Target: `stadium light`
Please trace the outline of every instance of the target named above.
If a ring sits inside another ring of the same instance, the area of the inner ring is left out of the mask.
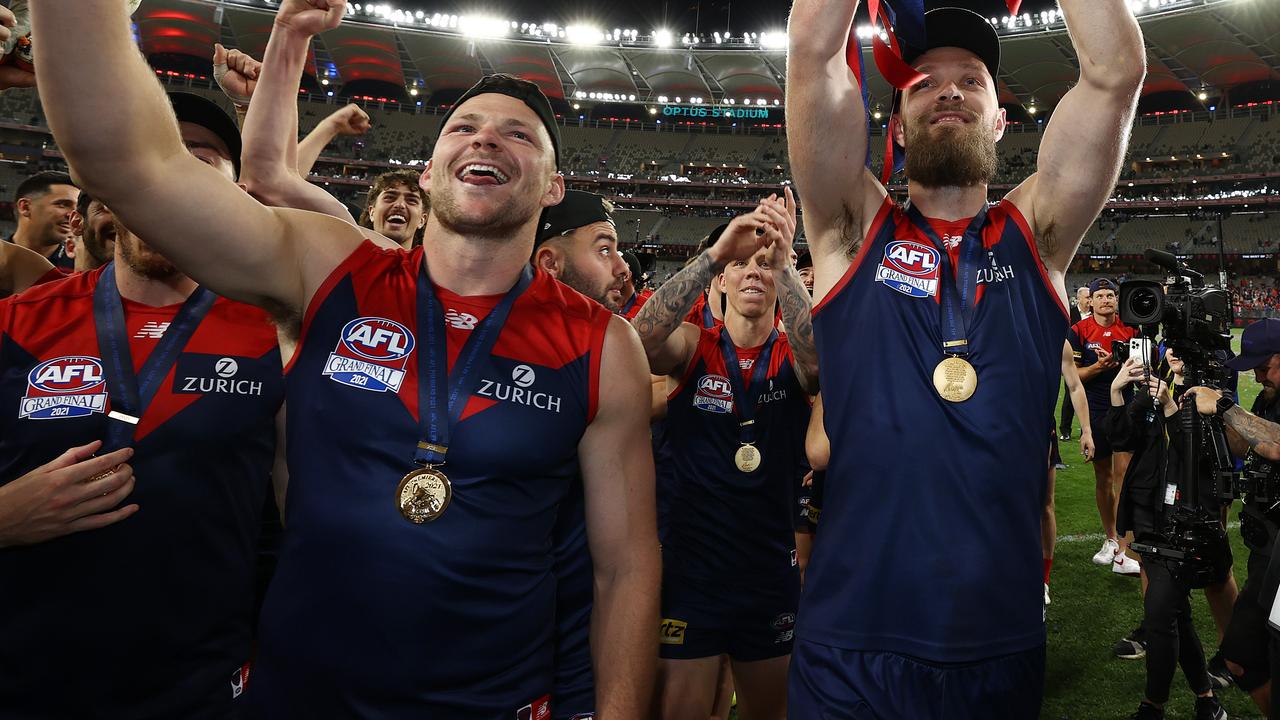
[[[758,42],[760,46],[765,49],[784,49],[787,45],[787,38],[784,32],[771,31],[762,33],[758,35]]]
[[[600,43],[604,36],[601,30],[594,26],[583,24],[566,26],[564,30],[564,35],[571,44],[580,45],[595,45]]]
[[[663,29],[655,30],[653,36],[655,44],[659,47],[665,48],[670,47],[673,43],[673,35],[669,30]]]
[[[658,111],[657,112],[657,108],[651,107],[648,110],[648,111],[650,115],[656,115]]]
[[[465,16],[459,17],[458,27],[461,33],[466,37],[474,39],[503,37],[508,34],[510,24],[507,20],[486,16]]]

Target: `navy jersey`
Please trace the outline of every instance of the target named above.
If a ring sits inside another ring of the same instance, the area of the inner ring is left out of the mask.
[[[1112,343],[1116,341],[1126,342],[1137,335],[1136,330],[1126,325],[1116,317],[1111,325],[1103,326],[1096,321],[1096,316],[1091,315],[1072,326],[1068,338],[1079,366],[1089,366],[1098,362],[1097,350],[1101,349],[1108,353],[1114,352]],[[1120,371],[1118,366],[1102,372],[1083,383],[1091,414],[1105,413],[1111,407],[1110,396],[1110,385]],[[1126,385],[1124,391],[1126,402],[1132,397],[1132,386]]]
[[[939,292],[943,265],[940,251],[911,222],[902,209],[886,199],[845,275],[813,311],[831,456],[826,478],[821,535],[807,570],[798,625],[799,639],[855,650],[894,652],[937,661],[965,661],[1026,650],[1043,643],[1040,517],[1047,481],[1044,422],[1055,402],[1067,315],[1060,296],[1053,290],[1026,220],[1008,200],[991,206],[980,233],[985,250],[969,332],[969,359],[979,376],[975,395],[961,403],[942,400],[932,382],[934,369],[943,358]]]
[[[135,489],[125,502],[139,504],[137,513],[109,527],[0,551],[0,711],[4,718],[48,717],[209,718],[229,716],[250,652],[257,541],[275,448],[275,418],[284,392],[275,328],[260,309],[218,298],[192,335],[137,425],[134,446]],[[73,447],[104,438],[113,402],[105,382],[103,360],[95,330],[93,297],[102,269],[36,287],[0,303],[0,482],[9,482]],[[137,372],[175,316],[179,306],[150,307],[124,300],[123,305],[132,358]]]
[[[668,398],[666,437],[672,474],[665,488],[667,518],[663,557],[665,577],[720,587],[754,586],[796,573],[792,508],[796,469],[804,452],[804,439],[809,413],[808,398],[795,376],[790,348],[785,335],[778,336],[769,357],[768,384],[756,399],[756,443],[762,457],[762,468],[750,474],[738,470],[733,458],[740,445],[739,420],[721,346],[719,329],[703,330],[693,357],[677,389]],[[737,350],[744,384],[750,384],[752,368],[760,348]]]
[[[290,483],[286,509],[286,532],[275,577],[263,607],[258,658],[247,694],[252,716],[268,718],[313,717],[510,719],[523,711],[541,718],[553,689],[557,589],[553,566],[554,525],[579,476],[578,445],[595,412],[601,351],[610,313],[540,271],[516,301],[491,353],[476,360],[476,385],[451,433],[445,470],[453,485],[452,501],[437,520],[416,526],[401,516],[396,500],[397,483],[412,469],[419,428],[418,353],[425,350],[417,329],[416,288],[424,251],[382,250],[366,242],[339,265],[317,292],[305,314],[297,352],[287,372]],[[443,301],[450,332],[470,332],[479,317]]]

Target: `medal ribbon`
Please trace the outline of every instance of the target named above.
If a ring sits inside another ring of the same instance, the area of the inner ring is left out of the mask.
[[[421,438],[414,455],[414,462],[423,465],[439,465],[444,463],[450,439],[450,428],[458,422],[466,403],[478,383],[475,372],[478,358],[490,355],[516,299],[531,285],[533,274],[530,266],[525,265],[518,280],[493,310],[473,330],[464,345],[452,371],[445,376],[448,360],[443,314],[424,262],[420,268],[417,289],[418,324],[419,338],[425,340],[425,345],[418,348],[419,421]],[[447,407],[441,408],[441,399],[447,393]]]
[[[750,387],[744,387],[744,380],[735,345],[729,336],[727,328],[721,327],[719,342],[734,397],[734,407],[740,421],[739,435],[741,444],[755,443],[755,419],[756,399],[765,386],[771,355],[778,333],[776,329],[771,332],[755,361],[753,367]]]
[[[139,373],[135,375],[122,303],[112,262],[105,266],[94,289],[93,308],[96,333],[112,407],[102,453],[110,452],[130,445],[133,441],[137,423],[148,407],[183,349],[216,300],[216,295],[199,286],[184,303],[144,363]]]
[[[709,295],[704,295],[704,305],[702,311],[702,321],[704,329],[712,329],[715,325],[715,319],[709,304]]]
[[[980,267],[984,248],[980,239],[980,232],[988,212],[985,205],[971,220],[962,237],[958,269],[952,272],[950,255],[945,245],[918,209],[908,201],[905,213],[918,230],[925,235],[940,252],[941,256],[940,300],[942,320],[942,350],[945,355],[963,355],[969,352],[967,331],[971,320],[977,289],[977,273]]]
[[[633,308],[638,300],[638,292],[633,294],[629,300],[623,305],[619,313],[624,316]]]

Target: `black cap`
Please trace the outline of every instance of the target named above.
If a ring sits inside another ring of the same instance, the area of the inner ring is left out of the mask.
[[[240,130],[234,119],[216,103],[202,96],[184,92],[169,92],[168,95],[178,121],[193,123],[209,130],[222,140],[229,150],[237,178],[240,173],[242,144]]]
[[[521,101],[537,115],[545,127],[551,139],[555,156],[556,168],[560,166],[560,136],[555,120],[555,114],[548,99],[536,84],[511,75],[498,73],[486,76],[464,93],[452,106],[441,121],[440,129],[441,133],[454,112],[466,101],[478,95],[494,93],[506,95]]]
[[[926,47],[903,46],[903,59],[909,64],[913,64],[922,55],[932,49],[940,47],[957,47],[970,51],[984,63],[993,79],[997,79],[1000,62],[1000,50],[998,33],[986,18],[972,11],[957,7],[944,7],[925,12]]]
[[[640,284],[643,279],[643,271],[641,263],[637,255],[630,251],[623,251],[622,256],[631,274],[631,280],[633,284]]]
[[[548,239],[568,233],[578,228],[598,222],[608,222],[612,224],[608,202],[602,195],[578,190],[567,189],[561,203],[542,210],[535,242],[535,248]]]
[[[810,251],[806,250],[799,253],[796,263],[796,269],[799,270],[813,267],[813,260]]]

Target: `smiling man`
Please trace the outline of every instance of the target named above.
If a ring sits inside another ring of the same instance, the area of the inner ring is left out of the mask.
[[[1145,70],[1141,33],[1125,0],[1061,0],[1060,5],[1079,61],[1080,77],[1054,110],[1039,149],[1037,171],[993,206],[987,202],[1006,119],[998,98],[1000,39],[987,19],[961,8],[939,8],[925,14],[926,45],[904,48],[903,58],[915,71],[915,80],[906,80],[889,127],[894,142],[905,148],[909,203],[899,205],[864,166],[868,140],[861,89],[846,60],[856,0],[795,0],[790,21],[787,71],[788,147],[815,269],[813,326],[820,357],[825,426],[831,445],[820,542],[807,569],[792,666],[789,709],[795,717],[821,717],[830,706],[880,718],[1035,718],[1043,688],[1044,642],[1040,520],[1047,483],[1044,425],[1052,413],[1067,322],[1062,278],[1076,248],[1115,185]]]
[[[128,19],[116,0],[83,0],[71,5],[45,0],[32,4],[39,82],[53,132],[89,191],[179,267],[222,294],[270,309],[297,343],[287,381],[289,484],[284,545],[262,613],[257,660],[246,696],[249,717],[290,718],[342,716],[498,720],[543,716],[553,707],[555,583],[549,538],[563,500],[578,477],[583,485],[596,600],[591,623],[598,713],[606,720],[646,717],[654,666],[659,562],[647,428],[649,391],[643,349],[628,323],[529,267],[539,213],[564,197],[554,113],[536,85],[506,76],[488,76],[461,97],[445,120],[421,180],[433,200],[422,247],[411,251],[379,249],[349,223],[316,213],[264,207],[186,153],[159,85],[133,42]],[[308,39],[342,22],[345,0],[284,0],[272,31]],[[478,319],[472,329],[446,323],[445,316],[465,311]],[[128,116],[89,112],[106,105],[130,107]]]
[[[398,170],[378,175],[368,193],[365,208],[359,223],[387,237],[405,249],[410,249],[421,242],[421,232],[425,226],[430,204],[428,194],[418,185],[418,175],[412,171]]]
[[[16,244],[38,253],[50,260],[55,266],[67,271],[73,270],[74,261],[65,251],[66,241],[73,236],[73,220],[79,191],[68,174],[57,172],[40,172],[24,180],[16,189],[14,201],[14,212],[18,225],[10,240]]]

